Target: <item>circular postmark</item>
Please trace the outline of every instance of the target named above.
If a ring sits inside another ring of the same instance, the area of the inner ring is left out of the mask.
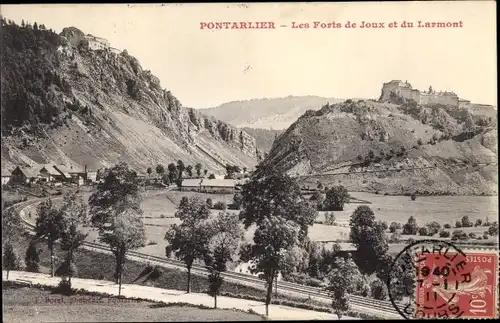
[[[470,269],[467,265],[467,255],[454,245],[446,241],[429,239],[414,242],[405,247],[396,257],[390,267],[387,284],[390,301],[399,314],[406,319],[441,318],[459,318],[465,313],[467,304],[459,301],[459,295],[471,280],[471,274]]]

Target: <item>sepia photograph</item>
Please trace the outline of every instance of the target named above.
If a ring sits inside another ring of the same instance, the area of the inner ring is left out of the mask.
[[[498,158],[496,1],[397,1],[387,2],[96,4],[0,4],[2,229],[2,314],[4,322],[193,322],[291,320],[497,319],[499,315]]]

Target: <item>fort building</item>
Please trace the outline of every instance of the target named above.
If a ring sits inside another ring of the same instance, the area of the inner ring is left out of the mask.
[[[411,84],[406,81],[404,83],[400,80],[394,80],[383,84],[381,96],[379,101],[384,102],[394,102],[396,98],[409,100],[413,100],[419,104],[425,105],[432,104],[439,104],[460,107],[460,101],[462,106],[466,106],[469,101],[460,99],[454,92],[444,91],[436,92],[430,86],[427,92],[412,88]]]

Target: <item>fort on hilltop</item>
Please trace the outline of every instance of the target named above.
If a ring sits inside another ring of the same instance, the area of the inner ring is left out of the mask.
[[[384,102],[388,102],[399,103],[396,101],[407,100],[413,100],[419,104],[425,105],[432,104],[439,104],[463,108],[470,107],[471,103],[470,101],[459,98],[454,92],[444,91],[437,92],[433,90],[431,85],[427,92],[412,88],[411,84],[406,81],[404,82],[397,80],[393,80],[383,84],[381,96],[379,101]]]
[[[73,27],[64,28],[60,35],[62,37],[70,44],[74,46],[82,45],[86,47],[91,50],[100,50],[109,51],[116,54],[120,54],[121,51],[111,46],[109,41],[104,38],[94,36],[90,34],[85,35],[82,31],[77,28]]]

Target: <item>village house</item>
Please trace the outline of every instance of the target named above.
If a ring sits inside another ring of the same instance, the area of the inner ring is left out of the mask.
[[[30,168],[17,166],[11,173],[11,177],[10,182],[13,183],[22,184],[26,184],[31,183],[37,180],[37,175],[35,171]]]
[[[11,178],[11,174],[8,170],[4,169],[2,169],[1,172],[1,185],[3,186],[9,183],[9,182]]]
[[[72,177],[68,174],[66,174],[62,173],[56,169],[55,165],[51,164],[47,164],[43,166],[42,167],[39,171],[38,177],[40,181],[47,182],[49,182],[62,181],[68,180]]]
[[[93,183],[97,182],[97,173],[99,173],[95,170],[87,170],[86,173],[86,180],[91,183]]]

